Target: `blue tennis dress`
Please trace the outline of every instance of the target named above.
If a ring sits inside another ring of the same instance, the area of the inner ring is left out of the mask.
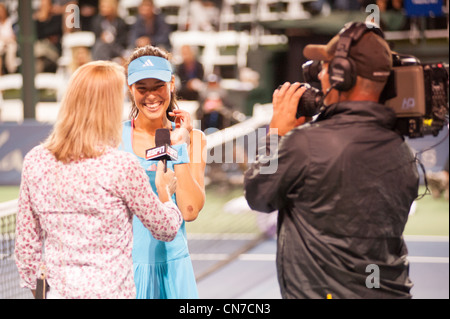
[[[133,248],[132,252],[135,286],[136,284],[137,299],[198,299],[198,294],[197,287],[194,273],[188,248],[185,224],[184,220],[177,235],[173,241],[169,242],[164,242],[157,240],[153,237],[148,229],[144,227],[140,220],[135,215],[133,218]],[[132,125],[131,121],[124,122],[122,138],[122,149],[136,156],[149,177],[153,191],[157,194],[155,181],[157,161],[148,161],[134,154],[132,147]],[[166,165],[173,170],[173,163],[169,160]],[[176,203],[175,194],[172,199]]]

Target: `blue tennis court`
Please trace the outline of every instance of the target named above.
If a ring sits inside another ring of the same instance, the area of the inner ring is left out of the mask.
[[[281,298],[278,285],[275,260],[276,248],[276,239],[267,239],[259,242],[254,247],[219,267],[198,281],[198,286],[200,298],[211,299],[276,299]],[[412,294],[414,299],[449,299],[449,239],[445,236],[405,236],[409,251],[410,277],[414,284]],[[192,256],[195,272],[199,273],[205,270],[205,263],[219,263],[229,257],[227,250],[234,244],[242,243],[243,238],[224,240],[223,245],[214,245],[215,252],[210,251],[200,254],[192,250]],[[201,239],[190,239],[193,245],[198,246]],[[248,239],[249,243],[255,239]]]

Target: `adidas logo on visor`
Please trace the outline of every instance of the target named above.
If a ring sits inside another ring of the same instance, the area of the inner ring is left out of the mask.
[[[141,66],[145,67],[154,66],[154,65],[149,59]]]

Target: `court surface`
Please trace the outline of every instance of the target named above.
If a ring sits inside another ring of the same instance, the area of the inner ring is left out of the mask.
[[[201,253],[191,249],[191,253],[195,272],[198,277],[199,298],[210,299],[276,299],[281,298],[278,285],[275,261],[276,239],[267,239],[259,241],[254,238],[241,238],[237,237],[226,240],[222,240],[223,244],[209,245],[206,240],[199,238],[190,238],[191,245],[195,248],[203,246],[200,241],[205,241],[205,245],[213,247],[214,251],[202,249]],[[445,236],[405,236],[409,251],[410,271],[410,276],[414,286],[411,292],[414,299],[449,299],[449,238]],[[250,247],[245,253],[233,255],[233,246]],[[228,260],[231,255],[232,260]]]

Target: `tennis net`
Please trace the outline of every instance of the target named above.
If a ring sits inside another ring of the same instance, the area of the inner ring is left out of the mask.
[[[0,299],[25,299],[32,298],[31,290],[20,288],[19,283],[19,274],[14,259],[15,232],[16,218],[18,199],[0,203]]]

